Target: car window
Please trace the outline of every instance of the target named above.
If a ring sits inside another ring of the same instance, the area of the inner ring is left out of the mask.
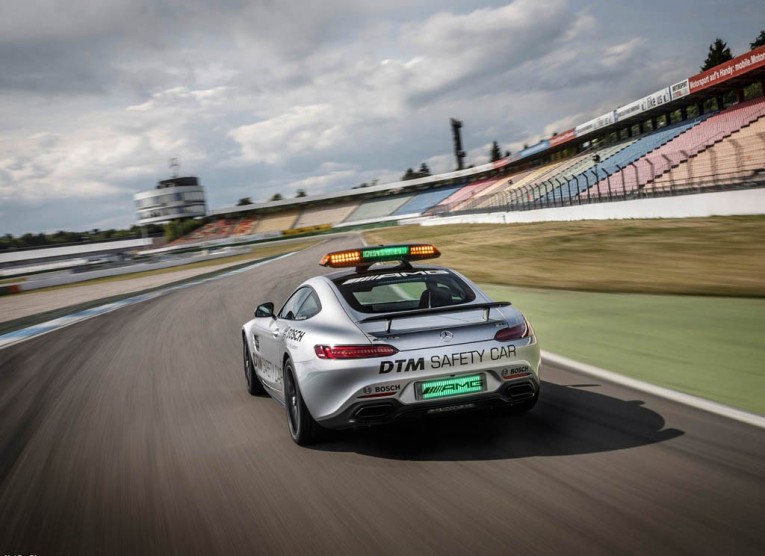
[[[475,294],[465,282],[446,269],[404,271],[403,272],[381,273],[364,276],[346,276],[334,282],[349,305],[358,311],[369,313],[381,313],[440,307],[470,302],[476,298]]]
[[[306,299],[311,293],[313,290],[308,287],[303,287],[294,292],[293,294],[285,303],[281,309],[278,316],[283,319],[294,320],[298,310]]]
[[[295,320],[306,320],[318,314],[321,310],[321,304],[315,291],[311,290],[298,310],[295,315]]]

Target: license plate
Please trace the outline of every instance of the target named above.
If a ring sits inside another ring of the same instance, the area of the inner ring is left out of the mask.
[[[428,400],[478,392],[485,390],[484,374],[471,375],[434,380],[417,383],[417,398],[423,400]]]

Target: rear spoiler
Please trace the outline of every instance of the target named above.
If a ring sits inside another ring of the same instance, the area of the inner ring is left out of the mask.
[[[448,313],[461,312],[475,310],[483,310],[483,320],[488,322],[490,309],[511,306],[510,302],[504,302],[495,302],[441,307],[412,310],[373,316],[357,321],[360,323],[365,323],[381,321],[387,321],[386,328],[386,333],[390,332],[393,319],[409,318]]]

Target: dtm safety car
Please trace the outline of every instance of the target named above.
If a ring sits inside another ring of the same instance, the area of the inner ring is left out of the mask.
[[[325,254],[320,265],[342,270],[308,279],[293,292],[277,312],[272,301],[258,305],[254,318],[242,327],[244,374],[250,395],[268,394],[286,408],[288,429],[294,441],[301,446],[316,441],[323,429],[341,429],[388,423],[402,417],[436,415],[482,408],[504,408],[511,413],[525,412],[534,406],[540,394],[540,349],[532,328],[522,313],[508,302],[494,302],[466,277],[449,268],[411,263],[439,257],[441,252],[431,244],[368,247]]]

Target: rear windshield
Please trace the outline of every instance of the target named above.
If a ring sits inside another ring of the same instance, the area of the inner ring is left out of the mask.
[[[362,276],[348,276],[335,280],[335,284],[348,304],[355,310],[366,313],[385,313],[461,304],[473,301],[476,295],[463,280],[445,269],[435,269],[431,270],[418,270],[384,273]]]

